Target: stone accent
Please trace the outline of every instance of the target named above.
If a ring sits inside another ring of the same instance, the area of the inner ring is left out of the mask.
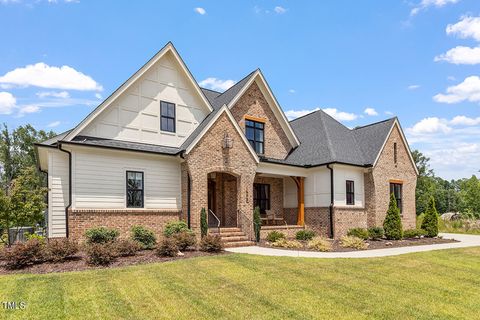
[[[334,225],[334,238],[337,239],[347,234],[348,230],[352,228],[367,228],[367,214],[364,208],[344,207],[334,207],[333,215]]]
[[[238,122],[243,131],[245,131],[245,125],[244,116],[246,115],[264,119],[266,119],[264,133],[265,137],[264,148],[264,156],[277,159],[284,159],[288,154],[292,148],[288,139],[280,124],[260,89],[256,83],[254,82],[245,92],[235,105],[231,109],[232,114],[237,122]]]
[[[139,209],[134,210],[108,209],[69,209],[68,218],[69,234],[69,238],[80,240],[84,239],[84,234],[89,228],[102,226],[120,230],[120,237],[125,238],[129,236],[131,227],[138,225],[144,226],[154,231],[158,239],[162,237],[165,224],[171,221],[179,220],[181,214],[180,210],[161,210]]]

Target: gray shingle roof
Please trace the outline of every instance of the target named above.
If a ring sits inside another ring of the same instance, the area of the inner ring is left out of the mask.
[[[63,139],[67,134],[71,132],[71,130],[69,130],[57,135],[52,138],[41,142],[40,144],[44,145],[48,145],[50,146],[54,145],[59,141]]]
[[[375,162],[377,156],[380,152],[384,142],[392,126],[396,119],[395,117],[383,121],[368,125],[360,127],[353,129],[355,138],[363,154],[366,163],[371,164]]]

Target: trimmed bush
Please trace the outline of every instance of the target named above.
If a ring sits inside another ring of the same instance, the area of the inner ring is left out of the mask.
[[[435,199],[431,196],[427,207],[423,221],[421,227],[421,229],[425,230],[426,234],[425,236],[428,237],[434,237],[438,236],[438,213],[436,209],[435,203]]]
[[[396,201],[394,194],[392,193],[390,197],[390,201],[388,210],[383,224],[383,228],[385,233],[385,237],[390,240],[398,240],[402,239],[403,233],[399,207],[398,209]]]
[[[191,232],[190,232],[185,231],[174,234],[173,237],[176,242],[177,246],[180,251],[184,251],[190,247],[195,247],[196,243],[197,243],[195,235]]]
[[[79,249],[77,243],[68,239],[50,239],[45,247],[45,252],[46,260],[55,262],[59,262],[64,261],[73,256],[77,253]]]
[[[116,253],[113,242],[108,242],[106,243],[90,243],[86,245],[85,250],[87,257],[87,263],[91,265],[99,266],[101,265],[105,266],[111,264],[116,258]]]
[[[129,239],[120,239],[115,242],[114,241],[114,246],[115,254],[120,257],[133,256],[140,250],[142,249],[142,245],[137,241]]]
[[[360,250],[364,250],[367,249],[368,245],[363,239],[357,237],[351,236],[345,236],[341,238],[341,242],[340,243],[342,247],[347,248],[352,248]]]
[[[219,235],[207,235],[202,238],[202,239],[200,243],[200,250],[206,252],[219,252],[223,250],[223,244]]]
[[[201,236],[202,238],[206,236],[207,236],[208,232],[208,225],[207,214],[205,208],[202,208],[201,211]]]
[[[303,247],[302,243],[296,240],[292,240],[280,239],[270,244],[274,247],[279,247],[292,249],[296,249],[301,248]]]
[[[178,254],[178,247],[176,241],[171,237],[165,237],[157,248],[156,251],[157,255],[164,257],[176,257]]]
[[[409,230],[405,230],[403,234],[403,238],[407,239],[410,238],[419,238],[426,235],[426,231],[422,229],[407,229]]]
[[[315,237],[307,243],[307,247],[310,249],[317,251],[325,252],[332,251],[332,243],[326,239],[325,239],[321,237]]]
[[[39,235],[34,233],[33,234],[27,233],[26,232],[25,237],[28,240],[36,239],[43,243],[47,242],[46,241],[46,237],[44,236]]]
[[[316,235],[314,231],[310,230],[301,230],[296,233],[296,239],[299,240],[303,240],[305,241],[312,240],[315,236]]]
[[[366,228],[353,228],[348,230],[347,235],[350,236],[360,238],[364,240],[366,240],[369,238],[369,234]]]
[[[266,239],[268,242],[272,242],[272,243],[277,241],[280,239],[285,239],[286,237],[284,233],[275,230],[270,232],[269,232],[266,237]]]
[[[253,215],[254,230],[255,238],[256,242],[259,242],[260,240],[261,220],[260,213],[260,209],[257,205],[257,207],[255,207]]]
[[[170,237],[175,234],[181,232],[186,231],[190,231],[187,226],[186,222],[179,220],[181,221],[174,221],[168,222],[165,226],[164,230],[164,234],[166,237]]]
[[[142,226],[135,226],[131,228],[132,235],[132,239],[140,244],[141,248],[144,249],[152,249],[155,247],[157,240],[156,242],[156,237],[153,231]]]
[[[45,257],[44,250],[45,244],[37,239],[32,239],[23,243],[19,241],[10,247],[4,249],[3,255],[8,268],[16,269],[20,268],[37,263],[44,262]]]
[[[88,229],[85,233],[85,235],[87,243],[91,244],[92,243],[100,244],[105,243],[110,243],[114,241],[118,238],[119,234],[119,232],[117,229],[113,229],[104,227],[96,227]]]
[[[383,238],[384,234],[384,229],[381,227],[372,227],[368,229],[368,235],[369,239],[375,240],[379,240],[379,239]]]

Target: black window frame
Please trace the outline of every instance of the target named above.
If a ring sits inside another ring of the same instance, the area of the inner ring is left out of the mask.
[[[400,209],[400,213],[404,212],[403,211],[403,185],[402,183],[390,182],[390,195],[393,193],[395,197],[397,203],[397,207]]]
[[[164,132],[168,132],[175,133],[176,131],[176,107],[175,103],[173,103],[166,101],[160,101],[160,130]],[[169,115],[168,114],[168,109],[169,107],[173,107],[173,117]],[[168,124],[168,122],[171,120],[173,123],[173,127],[171,131]],[[163,128],[163,120],[164,118],[167,122],[167,128]],[[167,111],[165,115],[163,111],[163,107],[164,103],[167,107]]]
[[[245,121],[245,134],[247,138],[247,139],[255,151],[256,153],[261,155],[265,154],[265,123],[263,122],[253,120],[246,118]],[[249,139],[248,130],[253,130],[253,139]],[[261,131],[262,140],[257,140],[257,131]],[[260,151],[258,147],[256,146],[261,146],[261,150]]]
[[[129,208],[144,208],[145,200],[144,186],[145,182],[145,175],[143,171],[126,170],[126,207]],[[130,188],[128,182],[129,178],[128,177],[129,173],[134,173],[135,175],[139,173],[141,173],[142,177],[142,184],[141,189],[137,188]],[[137,192],[141,192],[141,206],[130,205],[129,202],[129,191]]]
[[[355,184],[353,180],[346,180],[346,205],[355,205]],[[351,190],[349,190],[349,185],[351,185]],[[349,199],[349,195],[350,197],[350,199]]]
[[[271,192],[270,184],[260,183],[254,183],[253,188],[253,200],[254,208],[259,207],[260,209],[260,213],[265,215],[265,211],[271,209]],[[264,189],[263,193],[262,189]],[[265,195],[265,197],[262,196]]]

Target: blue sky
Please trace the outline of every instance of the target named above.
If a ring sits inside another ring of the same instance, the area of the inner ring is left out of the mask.
[[[0,0],[0,122],[5,122],[12,128],[29,122],[39,129],[50,129],[60,132],[70,129],[169,41],[173,42],[198,82],[218,90],[224,89],[259,66],[287,115],[291,118],[321,107],[349,127],[375,122],[397,115],[412,147],[430,156],[432,165],[438,175],[448,179],[468,177],[480,170],[480,2],[476,0],[347,1],[123,1],[56,1]]]

